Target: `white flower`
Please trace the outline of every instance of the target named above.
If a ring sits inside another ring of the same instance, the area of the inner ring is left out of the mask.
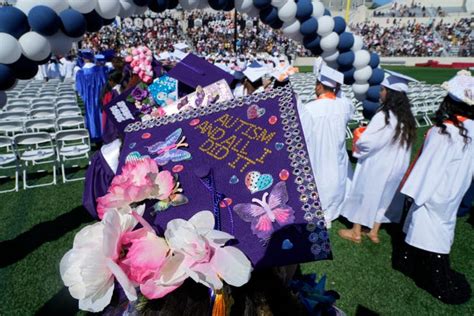
[[[219,230],[214,230],[214,217],[212,213],[208,211],[201,211],[193,216],[188,222],[182,219],[176,219],[169,222],[165,233],[165,237],[171,250],[173,251],[173,255],[163,268],[161,272],[160,284],[171,285],[178,283],[182,283],[187,277],[191,277],[195,281],[203,284],[215,290],[221,289],[223,285],[223,281],[230,285],[239,287],[245,284],[249,281],[252,269],[251,263],[241,250],[231,246],[224,247],[225,243],[235,237]]]
[[[131,301],[136,300],[137,296],[134,286],[117,263],[120,249],[120,239],[123,233],[131,231],[136,226],[137,222],[132,215],[120,215],[116,210],[110,210],[105,215],[102,221],[95,224],[84,227],[75,237],[72,249],[65,254],[60,263],[60,273],[64,283],[69,289],[71,296],[79,300],[79,309],[94,312],[102,311],[110,302],[114,288],[114,278],[118,281],[123,288],[127,298]],[[137,208],[138,213],[143,214],[144,206]]]

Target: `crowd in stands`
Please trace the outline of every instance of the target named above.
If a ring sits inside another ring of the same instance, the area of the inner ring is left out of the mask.
[[[446,23],[442,20],[436,23],[423,24],[416,21],[416,19],[411,20],[406,24],[399,24],[395,18],[392,25],[384,26],[373,22],[359,23],[351,25],[351,30],[357,34],[362,35],[367,46],[371,50],[377,51],[382,56],[411,56],[415,57],[428,56],[443,56],[445,52],[449,55],[456,55],[464,57],[474,56],[473,38],[474,34],[471,29],[471,19],[462,19],[453,23]]]
[[[236,20],[232,12],[221,12],[213,13],[196,11],[187,14],[188,27],[187,34],[197,52],[203,55],[214,53],[234,52],[235,28],[235,21],[237,22],[236,47],[237,53],[242,54],[261,52],[266,52],[272,54],[276,52],[291,55],[305,56],[311,54],[304,47],[289,39],[280,30],[275,30],[259,21],[258,18],[252,18],[238,14]],[[195,25],[195,21],[199,21],[203,25]]]
[[[125,52],[128,48],[139,45],[144,44],[157,53],[173,49],[173,44],[184,41],[184,33],[180,30],[179,19],[169,12],[165,12],[154,18],[144,18],[150,21],[150,24],[146,23],[127,23],[124,20],[119,26],[116,22],[115,24],[103,27],[99,32],[86,34],[81,44],[81,48],[89,48],[95,51],[100,51],[112,48],[116,50]]]
[[[395,2],[393,3],[388,11],[378,11],[374,10],[373,15],[376,17],[426,17],[435,16],[442,17],[446,16],[446,12],[439,5],[437,8],[431,7],[428,8],[420,3],[417,4],[413,1],[410,6],[403,4]],[[428,12],[429,9],[432,12]]]
[[[169,12],[162,13],[152,18],[147,17],[148,23],[124,23],[106,26],[96,33],[86,34],[80,48],[90,48],[98,51],[111,48],[124,51],[132,46],[145,44],[157,54],[166,51],[173,51],[173,44],[184,41],[191,45],[193,50],[199,54],[205,56],[218,53],[254,54],[259,52],[278,53],[293,57],[312,55],[301,44],[289,39],[279,30],[275,30],[253,18],[238,14],[236,20],[231,12],[204,12],[194,11],[177,15]],[[372,22],[359,23],[350,25],[352,31],[363,36],[366,44],[370,50],[376,51],[382,56],[413,56],[411,57],[454,55],[465,57],[474,56],[473,35],[470,19],[461,19],[455,23],[433,22],[426,24],[420,23],[413,19],[402,25],[399,20],[393,18],[393,23],[389,23],[385,26]],[[235,21],[237,25],[237,32],[233,31]]]

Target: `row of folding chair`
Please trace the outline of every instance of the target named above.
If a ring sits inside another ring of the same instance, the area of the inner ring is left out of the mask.
[[[75,94],[72,94],[72,95],[52,97],[34,98],[11,98],[7,99],[7,106],[10,105],[18,105],[31,106],[37,104],[41,104],[58,105],[64,103],[73,103],[76,105],[78,104],[77,101]]]
[[[12,169],[15,171],[15,179],[13,188],[0,191],[0,193],[18,191],[19,189],[19,174],[21,171],[22,177],[23,189],[52,185],[57,183],[56,167],[60,166],[63,183],[74,181],[83,180],[83,177],[78,177],[68,176],[66,170],[66,164],[71,161],[89,158],[90,146],[89,132],[85,129],[79,129],[57,132],[55,142],[48,133],[43,132],[18,134],[12,138],[7,136],[0,136],[0,169],[2,173],[0,177],[9,177],[3,174],[5,170]],[[32,172],[32,166],[45,165],[52,165],[53,177],[51,182],[39,184],[32,184],[28,180]]]
[[[61,109],[68,108],[70,109],[75,108],[79,108],[76,102],[72,101],[64,101],[56,103],[52,103],[47,101],[39,102],[30,105],[25,103],[15,102],[11,104],[6,104],[0,112],[4,113],[11,112],[21,112],[30,113],[37,110],[55,110],[57,111]]]
[[[42,131],[47,132],[54,138],[56,133],[64,130],[85,128],[85,124],[84,117],[80,116],[64,116],[66,117],[52,118],[32,119],[22,120],[0,121],[0,134],[8,136],[12,136],[19,133],[30,132],[38,132]]]
[[[24,120],[28,119],[51,118],[55,119],[55,118],[71,116],[82,116],[82,112],[80,108],[76,106],[68,107],[70,106],[56,109],[54,108],[41,108],[30,110],[29,112],[21,111],[9,111],[0,113],[0,121]]]

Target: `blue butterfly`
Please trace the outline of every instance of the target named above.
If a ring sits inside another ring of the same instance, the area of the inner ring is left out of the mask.
[[[154,158],[158,165],[162,166],[166,165],[170,161],[177,162],[186,160],[190,160],[192,158],[191,154],[187,151],[178,148],[183,147],[188,147],[188,145],[185,141],[185,136],[181,137],[182,131],[183,129],[179,128],[167,137],[165,141],[159,142],[147,147],[149,154],[158,154],[158,157]]]

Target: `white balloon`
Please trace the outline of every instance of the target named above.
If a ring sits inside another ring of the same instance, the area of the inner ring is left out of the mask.
[[[327,35],[332,32],[334,28],[334,23],[335,25],[333,18],[329,16],[322,16],[317,19],[318,24],[318,28],[317,33],[321,36],[323,37]]]
[[[279,8],[285,5],[288,1],[289,0],[272,0],[271,3],[271,5],[277,8]]]
[[[323,37],[320,42],[320,45],[324,52],[325,51],[334,51],[337,47],[339,43],[339,37],[337,33],[333,32]]]
[[[288,2],[278,9],[278,17],[284,22],[288,22],[293,21],[296,19],[295,14],[296,16],[297,6],[294,0],[288,0]]]
[[[353,65],[356,69],[360,69],[368,65],[370,61],[370,53],[366,50],[359,50],[354,53],[355,57],[354,60]]]
[[[7,33],[0,33],[0,63],[5,64],[11,64],[17,61],[21,56],[21,48],[19,43],[16,38],[11,35]]]
[[[324,4],[319,1],[313,1],[312,3],[313,7],[313,11],[312,16],[316,18],[318,18],[324,15],[325,7],[324,9]]]
[[[358,69],[354,72],[354,78],[357,84],[358,83],[367,83],[372,74],[372,68],[369,66],[365,66],[365,67]]]
[[[120,17],[125,18],[133,15],[135,12],[137,6],[134,4],[133,0],[119,0],[120,9],[119,14]]]
[[[354,98],[359,101],[364,101],[366,99],[366,95],[365,92],[361,94],[355,93],[354,94]]]
[[[354,43],[351,49],[351,50],[355,52],[362,49],[363,45],[363,41],[362,37],[358,36],[359,35],[354,35]]]
[[[200,0],[180,0],[179,2],[183,9],[188,11],[196,9],[199,5]]]
[[[47,38],[35,32],[28,32],[23,35],[19,38],[19,43],[21,47],[23,55],[29,59],[35,61],[40,61],[44,60],[48,57],[51,52],[51,47],[49,42]]]
[[[52,36],[48,36],[47,38],[51,46],[51,50],[53,54],[60,55],[64,55],[68,53],[71,49],[72,47],[73,39],[67,36],[59,30],[57,33]]]
[[[259,10],[252,5],[252,8],[247,12],[245,13],[250,17],[255,18],[259,16]],[[205,2],[204,0],[203,2]]]
[[[15,6],[26,14],[28,14],[31,9],[36,6],[42,5],[47,6],[53,9],[58,14],[69,7],[68,3],[64,0],[18,0]]]
[[[135,15],[140,16],[144,14],[148,9],[149,8],[145,5],[146,6],[136,6],[135,13]]]
[[[330,63],[336,61],[340,54],[338,50],[334,50],[332,51],[324,51],[321,55],[322,58],[328,63]]]
[[[368,90],[370,86],[369,85],[368,83],[364,84],[355,83],[351,85],[353,86],[352,87],[354,94],[359,95],[365,94]]]
[[[200,0],[199,2],[198,9],[202,9],[201,10],[209,8],[208,1],[206,0]]]
[[[246,13],[250,11],[254,8],[252,0],[235,0],[235,10],[241,13]],[[203,0],[201,1],[206,2],[206,0]]]
[[[5,92],[4,91],[0,91],[0,108],[4,106],[7,102],[7,96]]]
[[[97,4],[97,0],[68,0],[69,6],[73,9],[79,12],[84,14],[89,13],[94,10]]]
[[[120,11],[120,7],[119,0],[97,0],[97,4],[95,9],[99,15],[105,19],[110,19],[114,18],[118,15]]]
[[[281,29],[283,33],[287,35],[287,36],[291,34],[300,33],[300,29],[301,23],[297,20],[296,20],[292,22],[284,22]]]

